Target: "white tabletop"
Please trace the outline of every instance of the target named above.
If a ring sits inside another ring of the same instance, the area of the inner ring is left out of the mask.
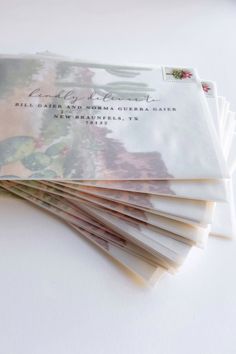
[[[127,272],[57,219],[22,201],[8,198],[0,201],[0,354],[187,354],[232,354],[236,352],[236,242],[211,238],[205,251],[194,249],[180,272],[175,276],[166,275],[154,289],[142,287]],[[86,2],[79,0],[44,0],[38,1],[22,0],[0,1],[0,47],[2,53],[32,53],[46,50],[78,58],[109,62],[165,64],[197,67],[202,78],[216,80],[220,94],[225,96],[232,103],[231,108],[236,110],[235,94],[236,90],[235,70],[236,60],[235,40],[236,26],[236,4],[234,0],[146,0],[130,0]]]

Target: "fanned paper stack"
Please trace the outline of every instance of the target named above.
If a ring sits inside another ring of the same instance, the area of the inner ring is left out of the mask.
[[[230,111],[228,102],[217,94],[216,85],[212,82],[200,80],[196,70],[183,68],[97,64],[44,55],[2,56],[0,58],[0,118],[1,122],[0,141],[0,184],[2,191],[7,191],[55,215],[64,221],[80,235],[90,240],[147,282],[153,282],[165,271],[173,273],[182,265],[193,246],[204,247],[209,234],[230,238],[234,236],[234,208],[231,175],[236,165],[235,150],[236,146],[235,125],[235,115]]]

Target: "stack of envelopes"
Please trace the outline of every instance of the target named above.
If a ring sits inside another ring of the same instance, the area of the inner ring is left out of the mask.
[[[193,246],[204,247],[209,234],[231,238],[234,234],[234,208],[231,176],[236,164],[235,114],[230,111],[228,102],[217,94],[216,83],[200,80],[196,70],[183,68],[97,64],[44,55],[14,56],[1,55],[0,60],[0,118],[1,122],[0,141],[0,188],[46,210],[64,221],[80,235],[90,240],[147,282],[153,282],[165,271],[173,273],[182,265]]]

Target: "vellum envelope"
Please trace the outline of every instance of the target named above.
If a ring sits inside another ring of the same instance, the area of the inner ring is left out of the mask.
[[[116,191],[99,188],[98,189],[94,188],[92,192],[89,190],[84,192],[71,188],[67,187],[61,184],[54,185],[52,182],[44,182],[50,187],[53,192],[58,193],[62,190],[69,197],[85,199],[95,203],[109,207],[113,206],[116,210],[121,204],[132,206],[144,210],[182,220],[193,224],[198,223],[205,225],[209,224],[211,222],[214,203],[203,201],[159,196],[137,193],[131,193],[123,191]]]
[[[91,187],[119,190],[134,192],[145,193],[153,195],[162,195],[192,199],[214,201],[226,201],[228,196],[228,181],[220,179],[216,180],[176,180],[152,180],[147,181],[141,180],[137,181],[104,181],[100,180],[94,181],[67,181],[68,186],[76,187],[81,189]],[[223,119],[223,114],[228,114],[223,107],[224,99],[217,96],[217,88],[215,83],[211,81],[202,81],[202,88],[205,95],[213,123],[218,136],[223,135],[220,130],[220,124]],[[227,156],[227,161],[233,161],[234,158],[231,153],[231,156]],[[228,167],[232,164],[227,163]],[[226,141],[230,140],[228,136]],[[227,133],[223,132],[226,137]],[[231,130],[234,134],[233,129]]]
[[[107,180],[144,180],[167,179],[219,179],[227,177],[226,167],[217,139],[200,82],[195,71],[177,68],[119,66],[87,63],[35,56],[17,57],[0,58],[0,73],[1,77],[0,106],[1,131],[0,136],[0,178],[5,179],[20,179]]]
[[[73,188],[76,188],[81,191],[92,187],[108,189],[109,190],[117,190],[140,193],[144,193],[152,195],[156,195],[189,199],[213,201],[223,201],[227,200],[227,193],[228,189],[227,184],[228,180],[217,179],[211,180],[205,180],[157,180],[121,181],[73,181],[69,182],[61,181],[54,181],[55,184],[59,184]],[[233,156],[230,156],[231,160],[233,160]]]
[[[196,226],[176,220],[181,218],[182,215],[178,217],[175,215],[162,216],[159,214],[155,214],[143,209],[133,207],[129,205],[114,202],[110,200],[104,200],[100,198],[79,196],[76,193],[71,195],[67,194],[66,191],[56,189],[42,183],[30,181],[18,181],[16,182],[7,182],[9,188],[9,184],[19,191],[24,192],[39,198],[43,197],[46,202],[50,203],[54,200],[60,200],[60,205],[68,204],[76,209],[80,207],[81,203],[102,210],[107,213],[110,213],[116,216],[124,217],[124,220],[128,220],[130,216],[133,221],[146,223],[179,235],[199,245],[203,245],[208,234],[208,228],[204,227]],[[66,211],[71,213],[71,206],[69,212],[67,207]],[[2,186],[7,183],[2,181]],[[74,214],[75,217],[77,215],[76,210]],[[50,196],[48,200],[47,196]],[[192,222],[189,219],[188,222]],[[57,203],[58,208],[59,203]]]

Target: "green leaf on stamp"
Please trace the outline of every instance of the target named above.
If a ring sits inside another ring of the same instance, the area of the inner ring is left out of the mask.
[[[11,137],[6,139],[2,141],[0,141],[0,166],[21,160],[32,153],[35,147],[35,142],[33,138],[28,136],[14,136],[16,137]]]
[[[49,165],[51,161],[50,157],[43,153],[39,152],[36,152],[26,157],[22,160],[22,164],[28,169],[33,171],[37,171],[45,168]]]
[[[50,169],[46,170],[42,171],[44,172],[39,172],[33,173],[33,174],[28,177],[34,179],[45,179],[56,178],[57,176],[56,172],[52,170],[48,170]]]
[[[64,152],[67,148],[67,143],[65,142],[58,142],[60,143],[56,143],[47,148],[48,149],[44,152],[49,156],[54,156],[59,155]]]

